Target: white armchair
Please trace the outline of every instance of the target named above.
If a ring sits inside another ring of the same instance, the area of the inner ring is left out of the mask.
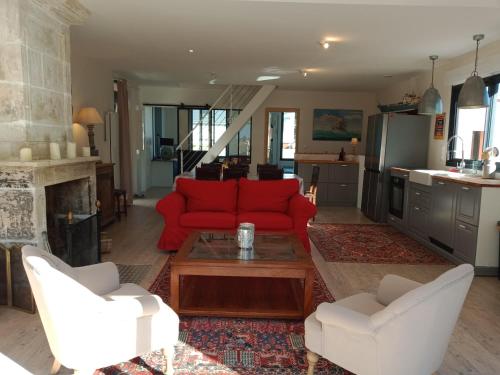
[[[473,278],[473,267],[467,263],[448,271],[429,283],[423,284],[393,275],[388,275],[381,281],[377,294],[362,293],[331,303],[323,303],[305,320],[305,345],[308,350],[307,357],[309,364],[308,375],[312,375],[319,355],[344,368],[359,375],[429,375],[438,370],[443,360],[449,342],[466,296]]]
[[[83,267],[73,268],[46,251],[30,246],[24,246],[22,250],[23,264],[27,274],[50,347],[55,359],[52,373],[57,373],[61,364],[80,373],[92,373],[96,369],[116,364],[161,348],[166,360],[167,373],[173,374],[174,346],[178,340],[179,328],[179,319],[176,313],[157,296],[152,294],[135,284],[120,284],[116,266],[109,262]]]

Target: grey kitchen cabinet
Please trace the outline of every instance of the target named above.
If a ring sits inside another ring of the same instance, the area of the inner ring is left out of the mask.
[[[410,204],[408,224],[410,229],[418,234],[423,237],[426,237],[429,231],[429,219],[430,217],[429,210],[421,206],[414,204]]]
[[[457,196],[456,219],[469,224],[478,226],[479,221],[479,214],[481,198],[481,188],[464,185],[457,186]]]
[[[457,220],[455,224],[455,243],[453,251],[453,255],[466,262],[473,264],[475,263],[478,230],[478,226],[471,225]]]
[[[307,189],[310,185],[312,174],[312,166],[317,164],[320,168],[317,193],[317,206],[356,206],[357,199],[359,167],[357,163],[348,162],[322,163],[317,163],[297,162],[297,174],[304,179],[304,188]]]
[[[431,227],[429,234],[432,239],[435,240],[449,248],[453,248],[454,242],[455,212],[456,190],[456,185],[455,183],[433,180],[432,191]]]

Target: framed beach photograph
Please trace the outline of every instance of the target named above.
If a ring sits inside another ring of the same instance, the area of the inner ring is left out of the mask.
[[[314,109],[313,122],[313,140],[340,141],[349,141],[353,138],[361,139],[363,116],[363,110],[327,109]]]

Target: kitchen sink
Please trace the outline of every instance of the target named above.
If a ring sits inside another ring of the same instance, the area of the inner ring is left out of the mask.
[[[423,185],[432,186],[432,177],[435,176],[459,177],[463,177],[465,175],[462,173],[453,172],[442,170],[412,170],[409,174],[409,179],[411,182],[418,183]]]

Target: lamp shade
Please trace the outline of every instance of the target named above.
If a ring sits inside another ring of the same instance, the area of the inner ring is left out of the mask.
[[[435,114],[439,114],[443,112],[443,104],[442,99],[438,90],[433,87],[429,87],[425,92],[419,104],[418,111],[419,114],[425,114],[430,115]]]
[[[102,118],[96,109],[97,108],[91,107],[85,107],[80,110],[77,116],[76,120],[79,124],[86,125],[94,125],[103,124],[103,120]]]
[[[459,95],[457,104],[458,108],[484,108],[489,106],[489,99],[486,87],[483,80],[480,76],[476,75],[472,75],[466,80],[461,89]]]

